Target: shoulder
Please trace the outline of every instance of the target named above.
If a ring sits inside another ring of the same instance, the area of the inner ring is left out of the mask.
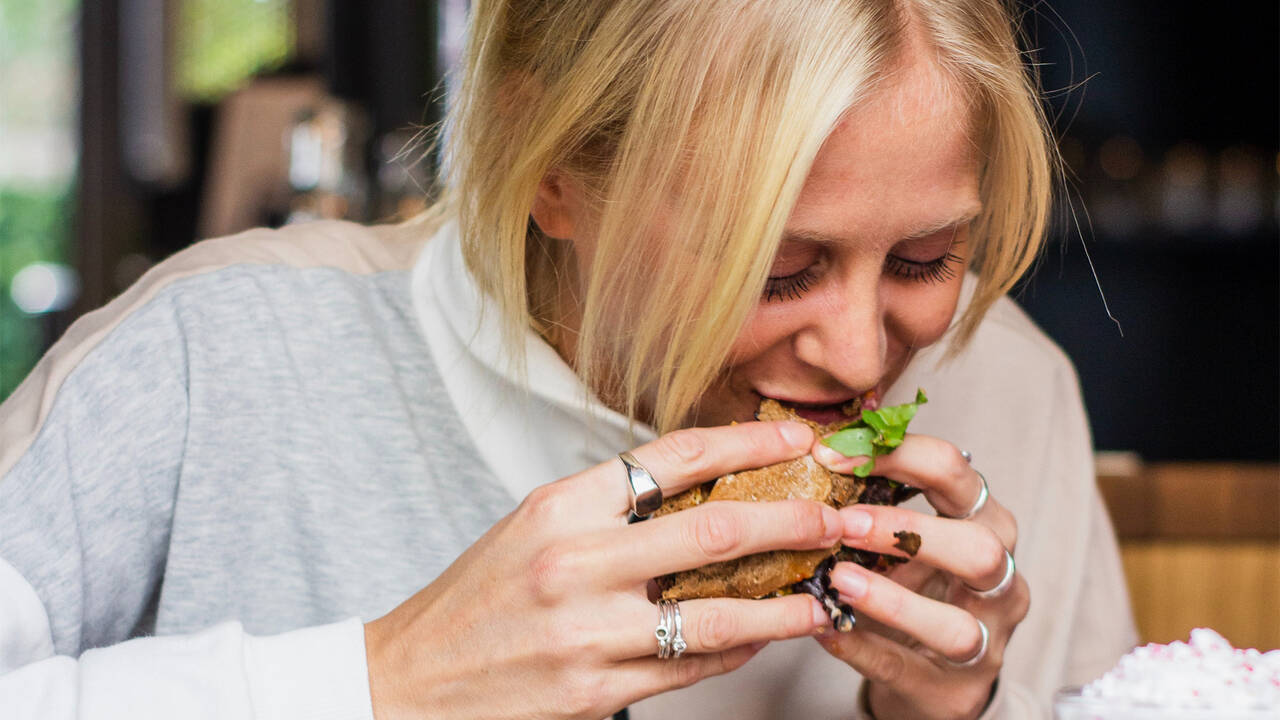
[[[948,338],[920,352],[888,398],[892,402],[922,386],[931,399],[913,426],[919,432],[942,437],[979,455],[980,447],[987,458],[1000,457],[1027,462],[1048,443],[1090,444],[1076,372],[1068,356],[1007,296],[994,303],[968,344],[957,352],[949,353]]]
[[[1009,297],[1001,297],[989,310],[968,344],[958,349],[951,347],[949,336],[918,354],[903,380],[924,385],[939,405],[957,411],[973,412],[982,407],[1022,407],[1044,403],[1067,387],[1075,389],[1077,382],[1073,364],[1064,351],[1038,327],[1030,317]],[[896,387],[899,394],[907,391]]]
[[[205,334],[201,341],[208,346],[244,350],[244,338],[264,337],[284,326],[320,333],[313,325],[316,318],[335,320],[334,312],[355,316],[348,325],[359,328],[371,312],[395,316],[405,324],[408,311],[408,273],[427,237],[415,223],[369,227],[343,222],[315,222],[276,230],[256,229],[232,236],[199,242],[156,265],[126,291],[105,306],[79,318],[43,357],[21,385],[0,406],[0,474],[29,446],[51,412],[60,391],[75,375],[93,371],[107,387],[120,387],[149,373],[168,377],[187,372],[181,365],[193,337]]]
[[[379,226],[365,226],[347,222],[322,221],[283,227],[279,229],[256,229],[226,237],[202,241],[160,263],[138,282],[143,290],[171,283],[181,278],[239,265],[271,265],[296,268],[328,268],[359,275],[410,269],[425,238],[413,223]]]

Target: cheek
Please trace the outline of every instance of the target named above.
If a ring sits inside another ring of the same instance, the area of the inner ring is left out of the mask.
[[[759,358],[788,340],[802,326],[806,311],[800,308],[807,304],[801,300],[775,304],[758,304],[749,317],[731,347],[729,363],[734,366],[747,364]]]
[[[932,344],[940,339],[952,323],[962,287],[962,279],[958,278],[943,283],[931,285],[915,283],[894,286],[887,290],[885,299],[886,315],[886,330],[891,340],[912,348],[921,348]]]

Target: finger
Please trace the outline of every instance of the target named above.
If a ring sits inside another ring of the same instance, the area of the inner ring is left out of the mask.
[[[822,503],[804,500],[772,502],[714,501],[637,524],[601,531],[592,538],[577,542],[570,551],[582,565],[595,568],[597,581],[612,587],[627,587],[654,577],[768,550],[808,550],[833,547],[844,533],[843,520],[836,510]]]
[[[744,646],[716,653],[702,654],[686,654],[679,658],[662,660],[655,657],[630,659],[617,664],[612,674],[611,685],[628,689],[624,693],[626,705],[660,693],[689,686],[706,678],[736,670],[752,658],[763,647],[762,643],[754,646]]]
[[[976,522],[931,516],[899,507],[864,505],[850,505],[840,510],[846,530],[842,543],[855,548],[909,558],[954,575],[972,587],[983,588],[995,587],[1004,577],[1007,561],[1004,542],[991,528]]]
[[[922,655],[896,642],[868,630],[857,628],[847,633],[827,633],[817,636],[817,641],[832,655],[848,664],[869,682],[891,687],[904,694],[917,695],[942,686],[945,680],[945,671]]]
[[[955,662],[960,662],[974,657],[982,649],[983,633],[976,618],[961,608],[921,596],[880,575],[850,563],[842,562],[835,565],[830,574],[831,585],[840,593],[841,599],[858,611],[886,626],[904,633],[939,655]]]
[[[830,620],[818,602],[809,595],[791,595],[785,597],[757,600],[718,598],[681,601],[678,605],[682,621],[682,636],[687,644],[686,652],[696,654],[717,653],[745,645],[812,635],[817,629],[829,626]],[[659,618],[659,610],[655,605],[638,599],[626,612],[626,618],[614,627],[615,635],[619,640],[618,657],[642,657],[656,654],[658,649],[655,633]]]
[[[975,717],[987,703],[991,690],[993,673],[989,666],[961,669],[941,666],[903,645],[868,630],[857,629],[850,633],[830,633],[817,637],[818,642],[830,653],[850,665],[870,683],[869,691],[872,708],[881,717],[898,717],[893,708],[885,709],[881,702],[894,696],[902,700],[901,707],[918,707],[918,697],[930,698],[927,717]]]
[[[940,439],[925,435],[907,434],[902,444],[892,452],[875,459],[874,473],[921,489],[932,506],[944,515],[960,515],[972,506],[981,489],[981,479],[955,446]],[[837,472],[852,473],[854,468],[865,462],[866,458],[847,458],[819,443],[815,445],[814,453],[815,459]]]
[[[799,457],[807,452],[813,441],[813,431],[801,422],[752,422],[709,428],[691,428],[675,431],[633,450],[632,454],[653,477],[666,496],[672,496],[696,484],[740,470],[765,466]],[[608,512],[620,517],[625,516],[630,507],[626,468],[615,458],[565,480],[569,492],[578,499],[579,510],[585,512]]]

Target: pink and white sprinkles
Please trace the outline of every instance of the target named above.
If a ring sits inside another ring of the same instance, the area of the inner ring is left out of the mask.
[[[1280,649],[1262,653],[1254,649],[1234,649],[1224,637],[1211,629],[1201,628],[1191,631],[1189,643],[1175,642],[1168,645],[1150,644],[1136,648],[1120,660],[1116,666],[1102,677],[1085,686],[1081,692],[1084,697],[1111,700],[1126,700],[1132,703],[1172,708],[1259,709],[1280,708]]]

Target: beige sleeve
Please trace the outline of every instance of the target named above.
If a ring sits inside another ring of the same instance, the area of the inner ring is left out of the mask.
[[[1074,621],[1070,629],[1071,642],[1063,673],[1062,685],[1084,684],[1098,677],[1109,669],[1137,643],[1137,636],[1115,534],[1099,494],[1094,492],[1089,514],[1090,526],[1085,554],[1088,564],[1075,604]],[[1045,710],[1045,698],[1037,698],[1032,689],[1020,684],[1002,682],[991,704],[979,720],[1024,720],[1049,717]]]
[[[1113,666],[1119,658],[1137,644],[1138,638],[1114,530],[1099,494],[1094,492],[1088,548],[1089,567],[1084,575],[1071,632],[1074,639],[1064,670],[1064,680],[1067,685],[1083,684],[1095,679]]]

